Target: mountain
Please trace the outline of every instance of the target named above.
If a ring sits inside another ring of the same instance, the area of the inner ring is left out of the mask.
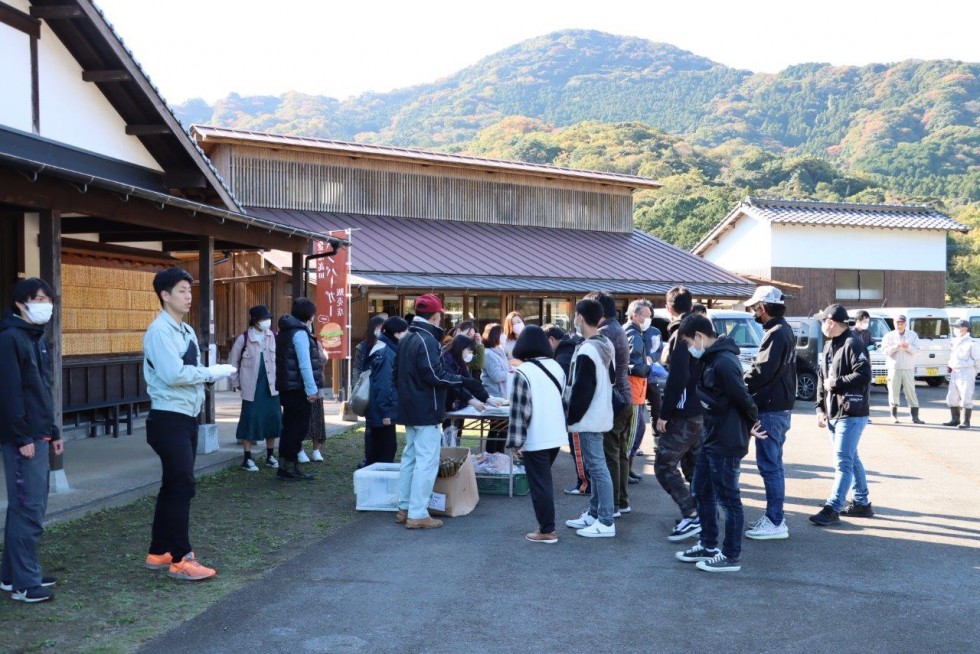
[[[980,64],[947,60],[911,61],[855,67],[806,62],[772,75],[734,69],[667,44],[585,30],[567,30],[525,41],[489,56],[444,79],[387,93],[367,93],[344,100],[294,93],[277,96],[229,96],[210,106],[196,99],[175,108],[184,123],[199,122],[237,128],[425,148],[652,176],[670,183],[655,197],[638,194],[636,224],[680,246],[690,246],[744,193],[871,201],[926,202],[971,223],[980,223]],[[980,290],[980,243],[955,236],[951,250],[951,288],[974,294]]]

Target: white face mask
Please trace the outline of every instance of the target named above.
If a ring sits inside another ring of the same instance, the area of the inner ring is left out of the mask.
[[[402,332],[395,334],[395,341],[399,341],[404,337],[407,332],[406,330],[406,332]]]
[[[645,331],[650,328],[652,322],[652,318],[646,318],[641,320],[639,324],[641,331]]]
[[[258,328],[262,331],[268,331],[271,327],[271,319],[267,319],[261,320],[257,323]]]
[[[524,322],[514,321],[512,324],[512,331],[514,334],[519,336],[522,332],[524,328]]]
[[[381,329],[377,329],[374,333],[376,339],[380,337],[382,333]]]
[[[474,354],[470,351],[464,351],[462,355],[462,359],[464,363],[469,363],[473,360],[474,356]]]
[[[856,322],[856,327],[861,331],[866,331],[869,327],[869,321],[861,321],[857,323]]]
[[[37,303],[28,303],[25,305],[27,310],[27,318],[35,324],[45,324],[50,321],[53,313],[53,303],[39,302]]]
[[[688,349],[691,356],[696,359],[700,359],[705,352],[705,348],[703,346],[703,339],[702,341],[702,345],[700,348],[695,345],[689,345]]]

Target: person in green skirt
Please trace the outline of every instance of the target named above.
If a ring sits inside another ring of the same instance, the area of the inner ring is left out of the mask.
[[[241,468],[249,473],[260,470],[252,458],[252,444],[265,439],[266,445],[265,464],[272,468],[278,468],[279,464],[273,453],[282,428],[282,411],[275,386],[276,370],[276,340],[271,328],[272,316],[266,306],[256,306],[249,309],[249,325],[246,331],[237,337],[230,353],[229,362],[239,368],[230,378],[233,389],[242,393],[242,406],[235,439],[243,444],[244,458]]]

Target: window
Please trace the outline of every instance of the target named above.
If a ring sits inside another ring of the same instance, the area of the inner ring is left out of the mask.
[[[914,332],[921,338],[927,339],[948,338],[950,334],[949,321],[943,318],[912,318],[909,327]]]
[[[836,270],[835,277],[836,298],[841,301],[854,300],[880,300],[884,298],[884,271]]]
[[[415,314],[415,301],[420,296],[414,295],[406,295],[402,297],[402,310],[401,314],[404,318],[404,316],[410,313]]]
[[[521,298],[517,298],[514,302],[514,310],[521,314],[524,320],[525,324],[532,324],[541,325],[541,303],[539,299]]]
[[[476,300],[476,315],[478,327],[478,331],[482,333],[487,324],[501,322],[503,317],[501,313],[501,299],[498,297],[478,297]]]
[[[567,331],[571,328],[573,317],[573,309],[572,304],[569,300],[560,298],[544,298],[542,302],[543,313],[542,324],[553,324]]]
[[[368,305],[368,313],[369,317],[384,313],[390,317],[395,316],[404,316],[403,312],[399,311],[398,295],[378,294],[373,293],[369,296]]]
[[[443,318],[443,327],[447,332],[459,322],[463,319],[463,296],[445,295],[443,301],[443,306],[445,310]]]

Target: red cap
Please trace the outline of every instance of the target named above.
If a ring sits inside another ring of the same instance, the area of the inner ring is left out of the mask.
[[[430,294],[426,294],[417,298],[415,302],[415,311],[419,313],[445,313],[440,299],[436,295]]]

